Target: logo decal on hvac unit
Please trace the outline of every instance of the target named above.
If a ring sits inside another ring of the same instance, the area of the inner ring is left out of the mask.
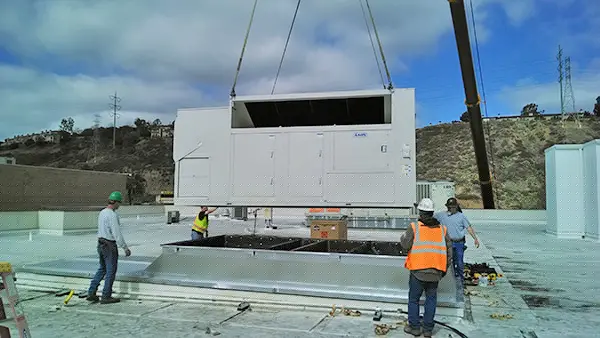
[[[355,132],[354,135],[354,137],[366,137],[367,135],[367,133],[365,132]]]

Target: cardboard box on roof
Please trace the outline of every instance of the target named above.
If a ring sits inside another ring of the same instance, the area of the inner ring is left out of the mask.
[[[312,239],[322,239],[343,240],[347,240],[347,218],[345,217],[338,220],[311,220],[310,227],[310,233]]]

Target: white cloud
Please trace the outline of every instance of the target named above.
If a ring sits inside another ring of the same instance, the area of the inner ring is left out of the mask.
[[[22,66],[0,66],[0,113],[4,122],[0,126],[0,138],[56,126],[64,116],[74,116],[78,127],[83,128],[92,123],[94,113],[99,112],[108,120],[108,96],[116,90],[123,99],[121,122],[130,121],[139,114],[169,120],[177,107],[223,104],[229,93],[253,2],[238,0],[203,1],[191,0],[166,1],[160,0],[96,1],[88,0],[33,0],[2,2],[0,6],[0,39],[2,46],[21,61]],[[276,92],[336,90],[379,87],[380,81],[359,2],[336,0],[304,0],[301,5],[277,87]],[[380,0],[370,2],[389,66],[396,76],[409,67],[402,61],[407,57],[435,53],[439,39],[452,30],[452,23],[447,2]],[[259,1],[236,91],[238,95],[270,92],[296,3],[292,0]],[[481,0],[477,2],[479,39],[488,38],[483,5],[498,0]],[[509,14],[523,21],[523,12],[512,8],[512,1],[502,5]],[[71,75],[76,70],[82,74]]]
[[[56,129],[61,118],[72,115],[78,128],[85,128],[91,125],[96,113],[101,115],[102,124],[109,123],[111,119],[109,113],[110,95],[117,91],[118,96],[122,98],[120,104],[123,110],[118,121],[127,123],[139,115],[145,113],[149,116],[172,118],[177,107],[196,106],[211,102],[204,99],[200,91],[180,82],[150,82],[128,77],[109,76],[93,78],[85,75],[69,76],[58,76],[20,67],[9,67],[0,65],[0,97],[4,98],[2,104],[2,119],[9,122],[1,125],[24,132],[34,132],[40,128]]]

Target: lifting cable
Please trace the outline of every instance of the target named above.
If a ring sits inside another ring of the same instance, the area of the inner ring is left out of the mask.
[[[281,69],[284,59],[289,42],[295,22],[299,8],[301,1],[302,0],[298,0],[294,14],[288,34],[283,52],[281,57],[276,76],[274,80],[274,83],[272,89],[271,94],[273,96],[276,85]]]
[[[243,57],[247,43],[252,24],[253,22],[255,11],[257,4],[258,0],[255,0],[254,3],[252,10],[250,20],[247,29],[242,49],[240,57],[238,63],[234,81],[230,94],[231,99],[232,98],[236,96],[235,89],[237,82],[242,63]]]
[[[393,86],[391,77],[387,64],[384,54],[384,53],[381,41],[378,33],[373,15],[368,0],[365,0],[366,5],[372,22],[373,28],[379,47],[382,60],[386,73],[389,84],[387,88],[389,90],[393,89]]]
[[[363,16],[368,33],[373,52],[374,56],[377,66],[382,84],[384,89],[386,88],[385,82],[383,76],[380,63],[378,58],[377,53],[371,32],[370,25],[369,25],[365,10],[362,0],[358,0],[361,6]]]
[[[489,118],[488,115],[487,103],[484,84],[481,63],[478,41],[476,27],[476,25],[473,7],[473,1],[471,0],[469,2],[470,6],[470,10],[471,18],[473,26],[474,40],[477,61],[477,65],[480,78],[481,87],[483,102],[485,113],[486,118]],[[490,152],[490,157],[492,169],[492,178],[495,183],[496,181],[496,173],[494,155],[490,125],[489,121],[487,124],[487,130],[488,138],[487,136],[488,145]],[[493,189],[496,196],[496,203],[500,209],[500,203],[498,197],[497,185],[498,184],[493,184]]]

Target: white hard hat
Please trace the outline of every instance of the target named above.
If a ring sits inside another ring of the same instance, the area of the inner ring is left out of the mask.
[[[427,198],[423,198],[420,202],[417,207],[418,210],[425,211],[435,211],[434,207],[434,203],[431,199]]]

